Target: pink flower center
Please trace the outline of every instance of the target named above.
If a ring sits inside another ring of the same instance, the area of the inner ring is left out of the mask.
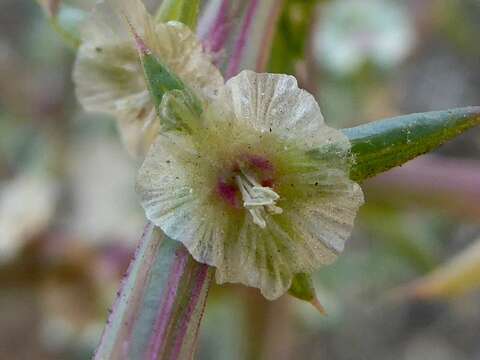
[[[227,180],[223,179],[219,179],[217,183],[217,194],[227,203],[233,207],[238,208],[238,188],[236,184],[227,182]]]
[[[216,186],[216,192],[221,199],[230,206],[237,209],[247,209],[252,215],[255,223],[262,227],[265,227],[265,221],[264,216],[265,212],[277,214],[283,211],[275,205],[279,197],[273,190],[275,181],[274,176],[275,173],[273,164],[266,158],[258,155],[247,154],[239,157],[230,167],[228,171],[218,178]]]

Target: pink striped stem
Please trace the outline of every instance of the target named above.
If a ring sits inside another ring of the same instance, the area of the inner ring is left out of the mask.
[[[222,0],[214,8],[208,8],[200,22],[199,30],[206,49],[211,52],[216,63],[222,70],[227,79],[235,75],[243,69],[252,69],[260,72],[265,70],[268,63],[272,42],[279,16],[283,7],[283,0]]]
[[[151,224],[148,224],[134,258],[131,263],[114,306],[94,359],[137,359],[162,360],[191,359],[195,351],[199,327],[204,310],[209,287],[214,271],[206,265],[198,263],[191,257],[181,243],[169,239]]]
[[[235,75],[239,72],[241,61],[246,48],[247,38],[252,26],[255,13],[258,8],[259,0],[252,0],[247,8],[246,16],[242,24],[238,38],[235,43],[233,51],[228,67],[226,71],[226,77],[229,78]]]
[[[229,20],[229,6],[230,0],[222,0],[217,12],[214,16],[214,20],[210,27],[206,32],[203,39],[205,45],[208,51],[214,54],[220,52],[225,45],[228,37],[228,33],[231,25],[231,20]]]
[[[166,292],[163,302],[159,309],[156,321],[154,326],[152,339],[151,340],[149,352],[152,360],[156,360],[162,345],[165,346],[165,341],[169,326],[169,319],[175,305],[175,301],[179,288],[182,273],[185,271],[185,267],[188,259],[188,254],[184,251],[177,251],[175,255],[178,261],[174,262],[172,271],[169,275]],[[162,294],[159,294],[160,299]]]

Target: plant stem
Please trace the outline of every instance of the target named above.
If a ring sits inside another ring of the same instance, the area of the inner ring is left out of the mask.
[[[169,239],[150,223],[146,227],[139,246],[125,278],[109,319],[100,344],[95,355],[95,359],[192,359],[196,347],[199,325],[203,314],[210,282],[213,275],[212,269],[193,260],[181,243]]]

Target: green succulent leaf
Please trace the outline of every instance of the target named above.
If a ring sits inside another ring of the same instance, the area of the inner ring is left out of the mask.
[[[351,128],[342,130],[351,142],[354,160],[351,170],[350,177],[356,181],[361,181],[397,166],[399,166],[412,159],[436,148],[447,141],[452,139],[480,123],[480,107],[467,107],[449,110],[412,114],[377,121]]]

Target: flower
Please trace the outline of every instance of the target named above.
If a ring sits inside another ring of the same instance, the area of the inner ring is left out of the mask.
[[[145,154],[158,132],[160,124],[144,78],[144,74],[132,36],[128,28],[123,14],[127,14],[132,25],[144,39],[146,44],[156,57],[160,59],[201,97],[224,83],[220,73],[211,62],[209,57],[204,51],[199,41],[187,26],[177,22],[155,23],[140,0],[105,0],[98,3],[83,30],[82,43],[78,53],[74,71],[74,79],[79,101],[87,111],[97,111],[112,114],[117,118],[121,134],[127,147],[132,154],[141,157]]]
[[[338,75],[349,75],[358,70],[365,62],[370,61],[376,66],[382,69],[387,69],[400,63],[410,52],[413,46],[414,38],[413,26],[409,20],[404,7],[389,0],[339,0],[325,6],[316,33],[315,49],[319,60],[328,70]]]
[[[51,222],[55,214],[55,210],[58,194],[58,189],[55,183],[48,176],[25,172],[17,176],[10,181],[0,183],[0,264],[10,260],[15,257],[25,244],[33,238],[47,229]]]
[[[323,265],[331,263],[343,249],[345,241],[351,232],[355,215],[364,198],[359,186],[349,179],[349,141],[341,132],[325,125],[318,105],[311,94],[298,88],[295,78],[287,75],[259,74],[249,71],[244,71],[228,81],[208,103],[200,119],[191,116],[188,125],[189,131],[162,131],[150,149],[137,177],[137,190],[148,219],[158,226],[171,238],[182,242],[196,260],[216,267],[216,278],[218,283],[235,282],[258,288],[267,299],[275,299],[287,291],[295,273],[309,273]]]

